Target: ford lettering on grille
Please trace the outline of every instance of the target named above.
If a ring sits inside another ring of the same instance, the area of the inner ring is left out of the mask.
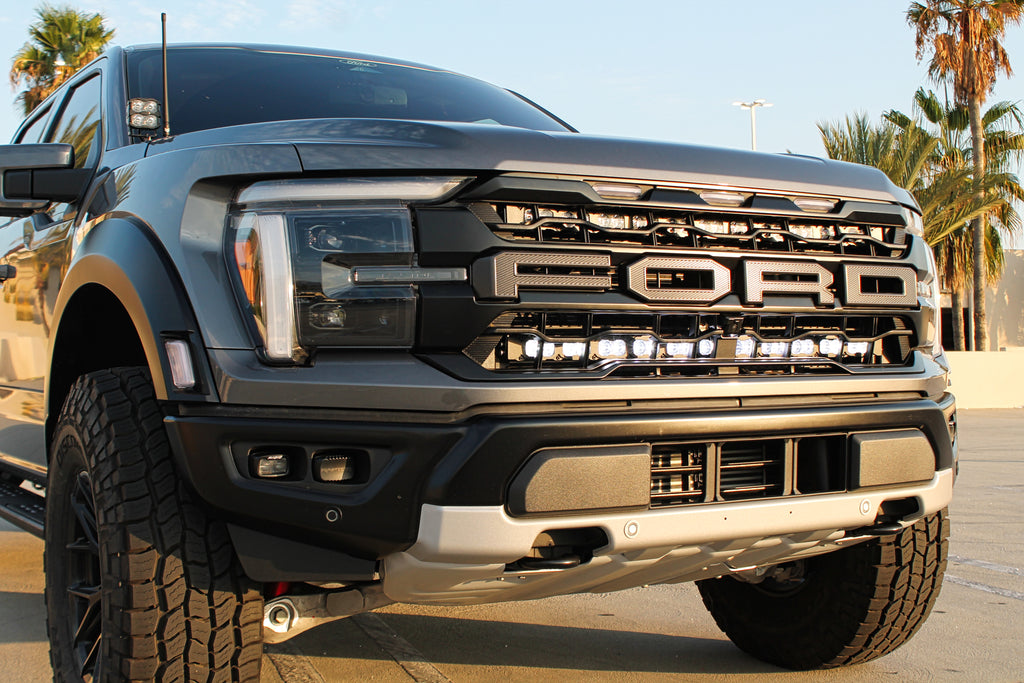
[[[619,267],[619,282],[634,296],[646,302],[708,305],[715,303],[731,292],[739,293],[746,304],[763,304],[765,295],[802,295],[812,297],[819,306],[831,306],[838,296],[843,305],[874,306],[916,306],[916,275],[913,267],[884,264],[843,264],[841,270],[845,290],[841,290],[833,273],[821,264],[805,261],[746,259],[737,264],[744,284],[739,292],[735,286],[734,273],[728,266],[706,257],[645,256]],[[611,289],[613,268],[610,255],[557,252],[503,252],[477,261],[473,268],[474,287],[478,296],[485,299],[517,299],[521,289],[551,290],[604,291]]]

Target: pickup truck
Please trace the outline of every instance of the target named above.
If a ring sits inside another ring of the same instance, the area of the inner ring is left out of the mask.
[[[886,654],[914,635],[937,600],[946,563],[948,517],[957,465],[955,405],[939,335],[939,281],[916,201],[875,169],[809,157],[587,136],[518,94],[445,70],[372,56],[274,46],[174,45],[109,49],[35,109],[0,153],[0,473],[0,515],[45,539],[46,601],[52,664],[57,680],[257,680],[263,648],[315,626],[394,602],[457,606],[694,581],[716,622],[740,648],[769,662],[799,670],[854,664]]]

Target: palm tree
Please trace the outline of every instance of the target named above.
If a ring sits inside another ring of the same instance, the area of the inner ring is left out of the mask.
[[[89,14],[67,7],[55,7],[44,5],[36,11],[38,20],[29,27],[30,40],[13,57],[10,79],[13,89],[24,88],[17,98],[21,103],[26,115],[80,68],[99,55],[114,35],[114,30],[105,28],[103,16],[99,13]]]
[[[986,279],[998,277],[1002,269],[1002,247],[999,228],[1013,234],[1021,228],[1021,219],[1014,205],[1024,194],[1018,178],[1009,171],[1024,149],[1024,115],[1016,104],[999,101],[987,109],[982,116],[984,146],[987,151],[986,158],[989,192],[994,195],[984,216],[987,220],[985,266]],[[966,133],[970,122],[967,107],[942,102],[934,92],[919,88],[914,97],[914,112],[930,124],[937,142],[932,162],[932,177],[937,179],[955,169],[970,169],[973,147]],[[931,234],[936,237],[945,234],[945,238],[933,242],[944,283],[951,293],[954,348],[962,351],[966,346],[963,331],[963,296],[973,273],[973,243],[961,217],[951,210],[943,227]],[[917,121],[896,110],[891,110],[882,117],[904,131],[920,125]],[[929,192],[933,193],[939,188],[930,186]]]
[[[1003,202],[994,191],[994,186],[1009,179],[1003,174],[990,174],[975,182],[965,156],[960,163],[941,167],[936,162],[940,140],[922,125],[896,112],[890,115],[899,122],[884,118],[878,125],[873,124],[863,115],[849,116],[842,122],[818,124],[826,152],[830,158],[870,165],[880,169],[897,185],[911,192],[917,199],[922,209],[925,238],[930,245],[935,246],[970,219],[996,211]]]
[[[981,108],[999,73],[1012,74],[1007,53],[1000,42],[1007,26],[1019,23],[1024,17],[1024,0],[927,0],[911,3],[907,12],[908,23],[916,30],[915,41],[919,60],[927,51],[932,53],[928,74],[938,82],[952,82],[956,101],[967,106],[970,126],[975,177],[980,178],[987,171]],[[976,350],[987,350],[987,335],[985,305],[986,273],[985,264],[985,219],[981,215],[972,223],[974,300],[974,333]]]
[[[923,129],[910,126],[903,128],[884,122],[880,125],[872,124],[863,113],[847,117],[842,122],[817,124],[826,152],[830,158],[873,166],[883,171],[895,184],[912,192],[921,189],[931,157],[937,144],[936,140]]]

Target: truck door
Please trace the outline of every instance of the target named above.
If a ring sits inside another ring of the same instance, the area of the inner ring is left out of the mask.
[[[60,284],[66,272],[70,256],[69,238],[79,212],[77,201],[70,203],[53,203],[29,216],[0,223],[0,263],[15,267],[14,275],[3,283],[0,298],[0,457],[46,466],[44,395],[48,369],[52,318]],[[16,142],[64,142],[74,145],[76,168],[96,168],[102,147],[101,76],[97,73],[70,88],[65,97],[50,105],[54,112],[47,111],[27,128]]]

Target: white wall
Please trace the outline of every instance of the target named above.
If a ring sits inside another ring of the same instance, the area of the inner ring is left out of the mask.
[[[1015,408],[1024,407],[1024,349],[1002,352],[946,352],[952,369],[950,377],[952,391],[956,396],[958,409],[985,408]]]

